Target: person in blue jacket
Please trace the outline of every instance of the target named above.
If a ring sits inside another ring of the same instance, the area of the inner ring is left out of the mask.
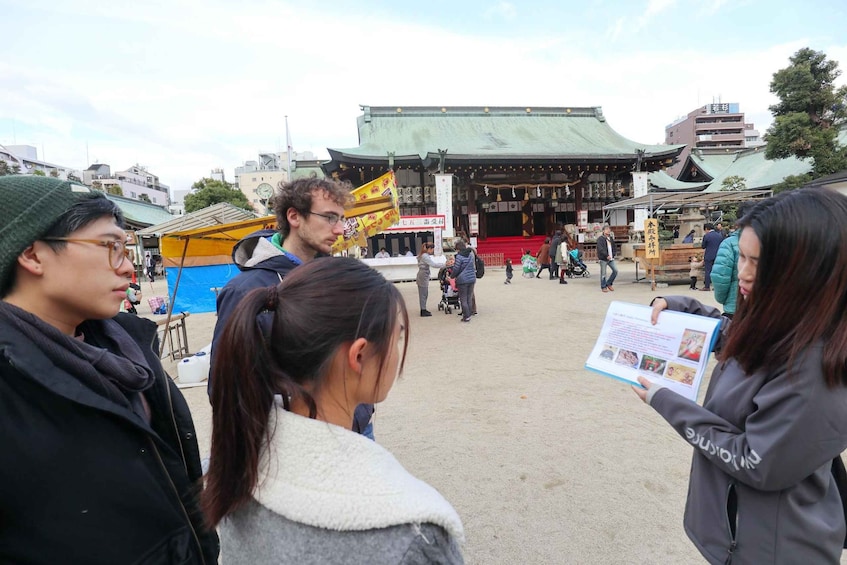
[[[212,341],[212,365],[216,362],[215,346],[228,319],[245,296],[253,289],[275,286],[293,269],[318,257],[328,255],[333,245],[344,231],[345,207],[351,202],[350,185],[329,179],[305,178],[282,184],[272,200],[279,230],[260,230],[247,236],[235,245],[232,255],[233,261],[242,272],[227,283],[217,298],[217,320]],[[373,439],[373,405],[362,405],[356,409],[352,429]],[[210,393],[214,383],[210,375],[208,386]]]
[[[451,275],[456,281],[459,291],[459,301],[461,306],[462,322],[470,322],[473,313],[471,302],[472,297],[476,280],[475,255],[473,251],[469,248],[463,240],[459,239],[455,244],[456,253],[454,264],[452,268]]]
[[[709,564],[839,564],[847,532],[844,503],[838,477],[845,473],[841,454],[847,447],[847,202],[847,197],[831,190],[810,188],[781,193],[756,205],[742,218],[738,247],[739,306],[718,342],[717,361],[702,406],[661,385],[640,377],[636,394],[658,412],[693,449],[684,525],[687,534]],[[687,297],[671,296],[654,299],[652,321],[656,324],[663,308],[718,318],[718,310]]]

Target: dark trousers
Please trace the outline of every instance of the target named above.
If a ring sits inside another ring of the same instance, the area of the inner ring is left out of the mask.
[[[711,288],[711,271],[714,265],[715,260],[713,258],[712,260],[704,259],[705,271],[704,284],[707,289]]]
[[[463,319],[470,319],[473,313],[471,302],[474,289],[475,283],[468,283],[464,284],[458,284],[459,301],[461,306]]]
[[[696,277],[693,276],[689,278],[691,282],[690,287],[692,289],[696,289]]]
[[[542,271],[546,269],[547,269],[550,276],[548,277],[552,279],[552,269],[550,263],[545,263],[547,264],[541,264],[538,272],[535,278],[539,278]]]

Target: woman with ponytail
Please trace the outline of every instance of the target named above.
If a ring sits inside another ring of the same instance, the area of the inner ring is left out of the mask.
[[[356,405],[383,401],[403,367],[407,347],[408,313],[397,288],[359,260],[338,257],[317,259],[292,271],[276,288],[255,290],[248,294],[228,321],[218,343],[214,368],[212,448],[203,507],[209,525],[220,527],[223,562],[255,565],[259,563],[463,563],[458,546],[463,537],[461,521],[453,508],[435,489],[410,475],[385,448],[350,430]]]

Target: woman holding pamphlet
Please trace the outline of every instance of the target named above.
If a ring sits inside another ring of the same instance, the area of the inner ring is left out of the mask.
[[[716,350],[718,361],[702,406],[644,378],[635,393],[663,416],[694,449],[684,523],[685,531],[709,563],[761,563],[839,563],[847,531],[839,478],[845,475],[840,455],[847,447],[847,215],[847,197],[826,189],[805,189],[786,192],[755,205],[739,223],[738,306],[730,327],[724,328]],[[664,309],[718,317],[719,311],[688,297],[674,296],[654,299],[652,321],[655,325]]]

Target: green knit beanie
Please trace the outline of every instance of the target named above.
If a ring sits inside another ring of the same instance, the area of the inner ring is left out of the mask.
[[[0,176],[0,297],[7,295],[18,256],[30,245],[46,234],[60,218],[66,212],[76,203],[93,196],[91,189],[83,185],[50,177],[22,175]]]

